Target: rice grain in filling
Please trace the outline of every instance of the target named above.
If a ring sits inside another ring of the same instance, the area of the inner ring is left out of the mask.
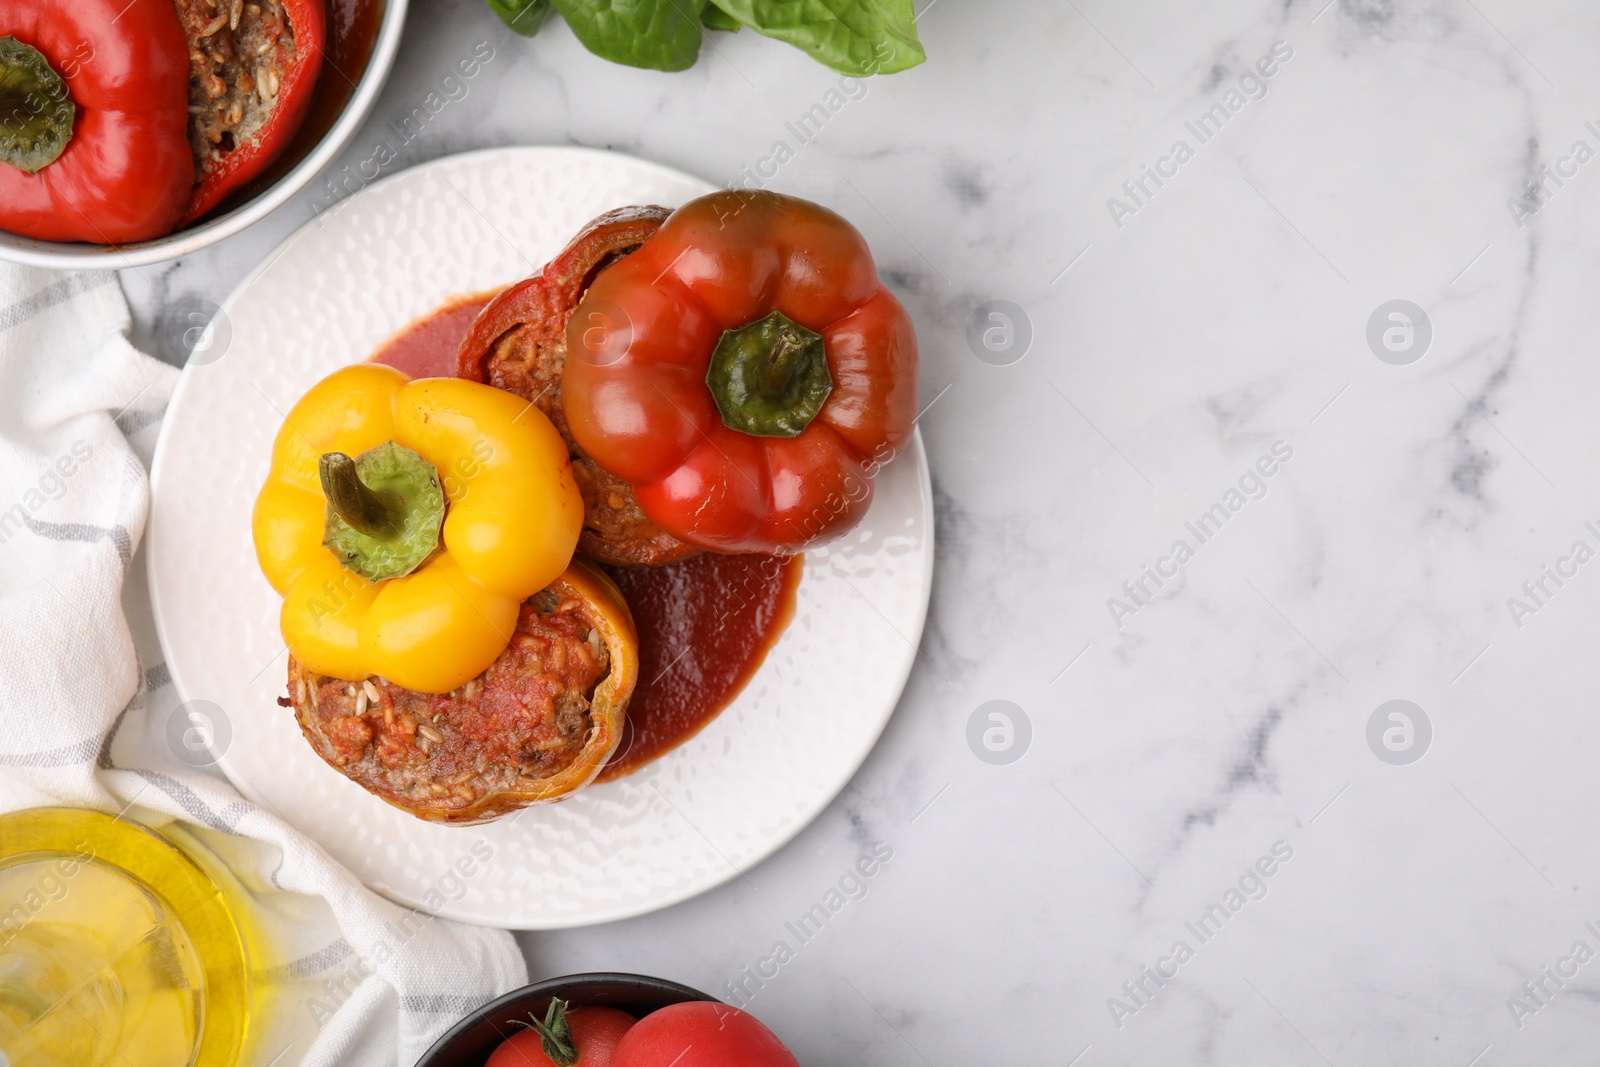
[[[268,119],[276,105],[281,85],[295,59],[294,32],[280,0],[174,0],[190,49],[189,111],[191,143],[198,177],[207,161],[225,155],[251,139]]]
[[[288,704],[293,704],[303,732],[323,759],[382,798],[407,809],[445,814],[469,807],[490,793],[515,792],[531,779],[549,778],[574,763],[590,737],[593,691],[609,671],[609,656],[602,636],[586,616],[584,601],[545,590],[524,604],[510,645],[485,672],[451,693],[432,695],[409,691],[377,677],[355,682],[312,675],[290,660]]]

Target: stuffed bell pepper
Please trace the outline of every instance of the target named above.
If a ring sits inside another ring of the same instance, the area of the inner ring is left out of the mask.
[[[309,113],[323,63],[327,27],[323,0],[7,0],[0,4],[0,229],[43,240],[122,244],[160,237],[211,213],[280,158]]]
[[[426,820],[477,822],[581,788],[597,774],[618,745],[637,670],[637,640],[626,604],[609,577],[573,556],[583,512],[564,443],[545,415],[513,394],[459,379],[412,379],[393,368],[365,363],[343,369],[312,388],[290,411],[275,443],[269,477],[257,500],[253,523],[258,562],[283,601],[280,626],[290,653],[288,699],[309,742],[327,762],[384,799]]]
[[[539,273],[503,291],[481,313],[458,351],[458,374],[527,396],[549,414],[567,441],[587,509],[580,552],[611,565],[660,565],[703,551],[792,553],[839,536],[860,521],[871,501],[874,474],[910,440],[916,413],[917,345],[909,316],[881,282],[864,239],[845,219],[813,203],[773,193],[729,190],[695,200],[674,212],[650,206],[621,209],[598,217]]]
[[[871,502],[874,473],[909,441],[916,415],[917,345],[908,315],[880,281],[865,240],[847,221],[820,205],[770,192],[727,190],[694,200],[677,211],[634,252],[599,273],[569,320],[562,405],[577,445],[608,473],[629,484],[645,515],[684,543],[722,552],[793,552],[837,536],[857,523]]]

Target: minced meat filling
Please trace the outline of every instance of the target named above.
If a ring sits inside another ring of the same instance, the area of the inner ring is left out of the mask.
[[[561,384],[566,358],[565,330],[549,337],[536,326],[524,326],[512,331],[499,342],[486,370],[489,384],[530,399],[550,418],[569,446],[572,471],[584,502],[584,521],[579,551],[603,563],[621,566],[658,565],[699,554],[699,549],[674,539],[646,516],[628,484],[603,469],[579,449],[571,435],[562,404]]]
[[[190,46],[191,71],[189,85],[190,138],[198,173],[206,162],[248,141],[266,121],[276,104],[282,83],[295,59],[294,32],[280,0],[174,0]]]
[[[304,731],[323,758],[370,789],[407,807],[452,811],[468,807],[489,793],[516,789],[525,778],[545,778],[560,772],[577,758],[589,739],[593,690],[609,670],[609,656],[601,634],[590,625],[581,599],[561,599],[548,589],[524,604],[510,645],[484,673],[453,692],[436,695],[420,694],[375,677],[359,683],[298,674],[291,664],[291,696]]]

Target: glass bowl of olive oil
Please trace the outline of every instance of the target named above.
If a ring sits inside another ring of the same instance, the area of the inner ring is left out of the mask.
[[[240,1062],[250,1021],[252,997],[249,954],[237,912],[215,880],[200,864],[159,834],[128,819],[86,809],[40,808],[0,816],[0,1067],[233,1067]]]

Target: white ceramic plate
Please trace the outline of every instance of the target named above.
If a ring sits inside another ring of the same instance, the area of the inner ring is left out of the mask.
[[[789,840],[825,807],[861,765],[893,711],[915,656],[931,585],[933,524],[928,471],[920,439],[878,475],[876,498],[865,521],[844,542],[807,554],[795,618],[741,696],[694,739],[631,776],[483,826],[458,828],[424,824],[375,798],[323,763],[303,739],[291,713],[274,702],[284,692],[285,654],[277,626],[279,600],[254,566],[249,516],[282,415],[311,384],[342,365],[362,360],[398,329],[457,295],[497,288],[533,272],[594,215],[634,202],[676,205],[712,189],[703,181],[622,155],[570,148],[509,148],[446,158],[379,182],[295,234],[227,300],[213,362],[186,367],[167,415],[154,462],[149,571],[156,622],[173,679],[183,700],[207,700],[224,709],[233,735],[218,764],[247,797],[278,812],[381,893],[454,919],[527,929],[571,927],[638,915],[691,897],[747,870]]]

